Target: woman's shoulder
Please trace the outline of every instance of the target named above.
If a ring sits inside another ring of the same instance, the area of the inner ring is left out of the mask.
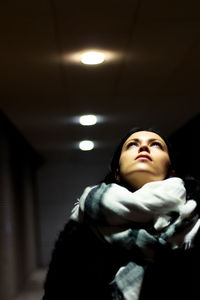
[[[87,224],[81,224],[73,220],[69,220],[64,226],[60,232],[55,242],[54,247],[52,252],[52,256],[56,257],[60,256],[67,260],[66,253],[73,256],[81,254],[88,258],[101,256],[103,252],[106,257],[110,254],[111,250],[109,245],[98,238],[96,234],[93,231],[91,227]]]
[[[59,233],[57,239],[56,239],[54,248],[56,249],[60,248],[63,249],[67,247],[68,248],[76,248],[78,244],[82,244],[82,249],[85,244],[85,242],[83,245],[83,241],[86,240],[88,241],[91,237],[91,233],[88,227],[73,220],[69,220],[66,224],[64,224],[63,228]]]

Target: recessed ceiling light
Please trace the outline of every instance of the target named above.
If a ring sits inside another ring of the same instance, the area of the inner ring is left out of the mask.
[[[101,57],[100,63],[102,61],[103,63],[102,59],[108,63],[112,62],[113,61],[118,61],[124,58],[121,52],[115,52],[104,49],[85,49],[77,52],[67,53],[63,55],[64,62],[67,63],[73,63],[80,64],[80,62],[84,63],[86,53],[101,53],[100,57]],[[88,64],[87,60],[87,58],[85,63]],[[104,55],[104,59],[103,57]],[[90,56],[91,58],[91,55]],[[96,62],[95,63],[96,65]]]
[[[79,120],[80,124],[84,126],[88,126],[95,125],[97,122],[97,117],[95,115],[89,114],[91,115],[84,115],[79,118]]]
[[[102,63],[104,60],[104,53],[96,51],[89,51],[82,54],[81,61],[84,64],[93,65]]]
[[[94,147],[94,142],[90,140],[84,140],[80,142],[79,145],[79,149],[83,151],[89,151],[93,149]]]

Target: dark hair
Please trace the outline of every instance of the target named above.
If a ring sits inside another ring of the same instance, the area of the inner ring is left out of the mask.
[[[168,148],[169,155],[171,164],[170,163],[170,167],[173,171],[175,169],[174,162],[174,157],[171,145],[166,137],[162,134],[157,129],[149,127],[148,128],[142,127],[135,127],[131,129],[122,137],[122,138],[115,150],[110,162],[108,174],[105,177],[103,181],[108,184],[109,183],[117,183],[115,175],[116,173],[116,171],[119,167],[119,161],[122,149],[123,146],[126,140],[134,133],[141,131],[146,131],[153,132],[159,135],[165,142]]]

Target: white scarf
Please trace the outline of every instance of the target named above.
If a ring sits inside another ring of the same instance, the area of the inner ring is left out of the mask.
[[[171,249],[180,248],[188,249],[194,245],[194,238],[200,227],[200,218],[194,213],[197,204],[193,199],[186,201],[186,192],[183,181],[180,178],[174,177],[161,181],[157,181],[148,183],[135,192],[131,192],[125,188],[116,184],[107,184],[103,183],[96,186],[86,188],[72,212],[71,219],[78,221],[80,223],[88,223],[98,236],[109,243],[114,244],[129,250],[133,248],[139,248],[143,256],[145,262],[153,262],[155,252],[151,250],[158,246],[156,245],[170,246]],[[137,263],[133,257],[133,261],[119,269],[113,281],[115,289],[113,299],[137,300],[139,296],[145,268]],[[149,223],[153,224],[155,235],[146,228]]]

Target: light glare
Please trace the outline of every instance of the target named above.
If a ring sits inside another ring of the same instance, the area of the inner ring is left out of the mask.
[[[81,58],[81,62],[84,64],[93,65],[102,63],[104,60],[104,54],[101,52],[94,51],[90,51],[85,53],[84,53]]]
[[[84,126],[88,126],[95,125],[97,122],[97,117],[94,115],[84,115],[80,117],[79,120],[80,124]]]
[[[94,142],[89,140],[84,140],[80,142],[79,145],[80,150],[85,151],[89,151],[93,149],[94,147]]]
[[[122,59],[122,53],[118,52],[109,51],[104,49],[86,49],[84,50],[65,54],[63,57],[65,63],[73,63],[80,64],[83,54],[87,53],[88,52],[100,52],[104,54],[104,61],[106,61],[106,63],[111,63],[109,62],[116,61]]]

